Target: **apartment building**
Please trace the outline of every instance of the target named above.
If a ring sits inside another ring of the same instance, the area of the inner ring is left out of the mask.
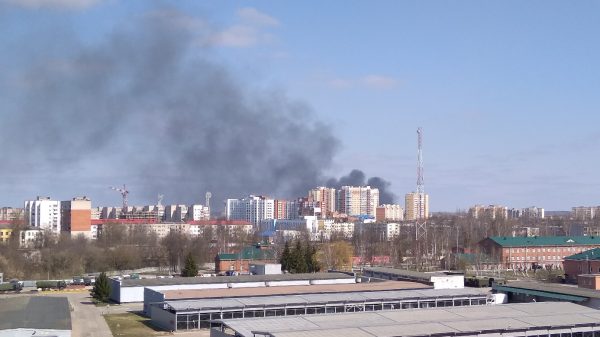
[[[60,202],[61,214],[61,222],[62,230],[71,234],[71,236],[83,235],[88,238],[92,238],[91,225],[91,203],[90,199],[84,196],[85,197],[76,197],[71,200]]]
[[[419,193],[413,192],[405,195],[405,215],[404,219],[408,221],[413,221],[419,219],[426,219],[430,217],[429,206],[429,196],[424,193]]]
[[[395,204],[384,204],[376,208],[375,220],[378,222],[393,221],[404,221],[404,210],[401,205]]]
[[[193,204],[188,207],[188,211],[186,217],[186,221],[190,221],[210,220],[210,208],[206,206],[199,204]]]
[[[340,213],[343,213],[349,216],[358,216],[362,215],[375,216],[377,206],[379,205],[379,190],[376,188],[372,188],[369,186],[342,186],[338,193],[338,205],[337,207]]]
[[[251,195],[242,199],[226,199],[226,216],[227,220],[242,220],[250,222],[257,228],[261,220],[268,219],[274,219],[275,211],[274,213],[275,200],[262,196],[257,196]]]
[[[38,196],[35,200],[25,201],[24,210],[26,226],[37,229],[42,229],[56,234],[60,234],[61,228],[61,216],[60,201],[52,200],[48,197],[42,197]]]
[[[24,209],[20,208],[7,207],[3,207],[1,208],[0,209],[0,221],[4,221],[23,220],[24,218]]]
[[[337,212],[336,201],[336,191],[334,188],[319,187],[312,189],[308,192],[308,202],[318,203],[318,207],[320,211],[318,215],[322,218],[329,218],[333,216],[333,214]]]
[[[508,208],[504,206],[498,205],[491,205],[487,206],[481,205],[475,205],[469,209],[469,216],[478,219],[478,218],[499,219],[504,219],[508,218]]]
[[[597,217],[600,213],[600,206],[595,206],[591,207],[585,206],[580,206],[576,207],[572,207],[572,211],[571,214],[572,218],[576,219],[577,220],[591,220]]]

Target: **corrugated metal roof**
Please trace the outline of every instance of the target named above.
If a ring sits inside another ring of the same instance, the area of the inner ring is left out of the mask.
[[[170,285],[199,284],[228,283],[258,282],[275,281],[313,280],[349,279],[355,277],[351,275],[342,273],[305,273],[301,274],[289,274],[267,275],[251,275],[229,276],[205,277],[181,277],[157,279],[126,279],[121,281],[121,287],[146,287]]]
[[[594,309],[570,303],[540,302],[541,303],[509,304],[480,307],[449,307],[441,308],[352,313],[281,317],[236,319],[222,320],[225,325],[233,329],[241,336],[253,336],[253,332],[260,331],[275,337],[343,336],[429,336],[433,334],[452,335],[456,333],[478,335],[488,333],[499,333],[513,331],[520,329],[535,330],[550,327],[573,326],[577,324],[597,325],[600,314]]]
[[[582,245],[600,245],[600,236],[536,236],[532,237],[490,237],[487,238],[504,247],[521,247],[544,246],[559,246]]]
[[[225,310],[241,309],[246,307],[255,306],[265,306],[306,305],[322,303],[369,302],[396,301],[416,298],[423,299],[429,299],[459,297],[475,297],[486,296],[488,292],[475,288],[468,288],[464,289],[440,290],[433,289],[380,291],[374,292],[349,292],[314,294],[302,294],[279,296],[254,296],[223,299],[172,300],[165,302],[176,311],[200,311],[209,308],[219,308]]]

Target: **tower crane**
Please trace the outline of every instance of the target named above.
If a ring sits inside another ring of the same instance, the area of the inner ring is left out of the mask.
[[[128,204],[127,201],[127,196],[130,192],[127,189],[125,183],[122,188],[113,187],[111,186],[110,188],[120,193],[122,197],[122,211],[123,213],[126,209]]]
[[[205,204],[208,209],[210,215],[210,200],[212,196],[212,193],[209,191],[207,191],[205,195]]]

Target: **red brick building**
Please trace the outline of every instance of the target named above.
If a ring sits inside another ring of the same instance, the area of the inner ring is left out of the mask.
[[[483,240],[479,243],[480,249],[486,254],[490,256],[491,260],[496,262],[498,267],[507,269],[530,268],[534,266],[561,268],[563,267],[563,260],[567,257],[594,248],[600,248],[600,237],[596,236],[583,236],[569,237],[565,236],[545,237],[539,237],[490,237]]]
[[[593,274],[600,273],[600,248],[594,248],[596,249],[587,250],[583,252],[566,257],[563,263],[565,275],[566,279],[572,282],[577,281],[578,275],[587,274]]]
[[[219,253],[215,258],[215,267],[216,273],[231,271],[242,273],[249,273],[249,264],[258,262],[267,263],[278,263],[274,249],[270,245],[258,244],[253,246],[245,247],[238,253]]]

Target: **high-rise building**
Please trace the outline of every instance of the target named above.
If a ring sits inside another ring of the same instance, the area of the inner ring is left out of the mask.
[[[507,219],[509,214],[507,207],[499,205],[491,205],[487,206],[479,205],[475,205],[469,209],[469,215],[474,218],[486,218],[493,219],[500,218]]]
[[[580,207],[573,207],[572,210],[572,217],[577,220],[590,220],[596,218],[600,213],[600,206],[594,207],[578,206]]]
[[[71,200],[60,202],[61,216],[61,222],[62,230],[71,234],[71,236],[83,235],[86,237],[91,238],[91,202],[89,198],[85,197],[76,197]]]
[[[48,197],[38,197],[34,200],[30,201],[25,201],[25,221],[28,227],[32,227],[49,231],[55,234],[59,234],[61,230],[60,201],[52,200]]]
[[[372,188],[369,186],[342,186],[338,193],[338,209],[340,213],[343,213],[349,216],[355,216],[364,215],[375,216],[376,208],[379,204],[379,190],[376,188]]]
[[[404,210],[401,205],[395,204],[384,204],[376,208],[376,213],[375,218],[377,222],[388,221],[404,221]]]
[[[406,194],[405,199],[405,215],[404,219],[410,221],[421,219],[426,219],[430,217],[429,208],[429,196],[424,193],[419,193],[414,192]],[[420,214],[418,213],[420,209]]]
[[[249,197],[241,199],[226,199],[226,216],[227,220],[244,220],[250,222],[256,227],[257,227],[261,220],[268,219],[274,219],[274,213],[275,200],[262,196],[258,196],[250,195]]]
[[[19,220],[23,220],[24,218],[24,210],[20,208],[5,207],[1,207],[3,208],[0,208],[0,220],[5,221]]]
[[[328,218],[332,216],[337,211],[336,204],[336,191],[334,188],[319,187],[312,189],[308,192],[308,202],[318,202],[320,210],[320,218]]]
[[[299,204],[297,201],[281,200],[274,200],[274,212],[273,219],[299,219]]]

